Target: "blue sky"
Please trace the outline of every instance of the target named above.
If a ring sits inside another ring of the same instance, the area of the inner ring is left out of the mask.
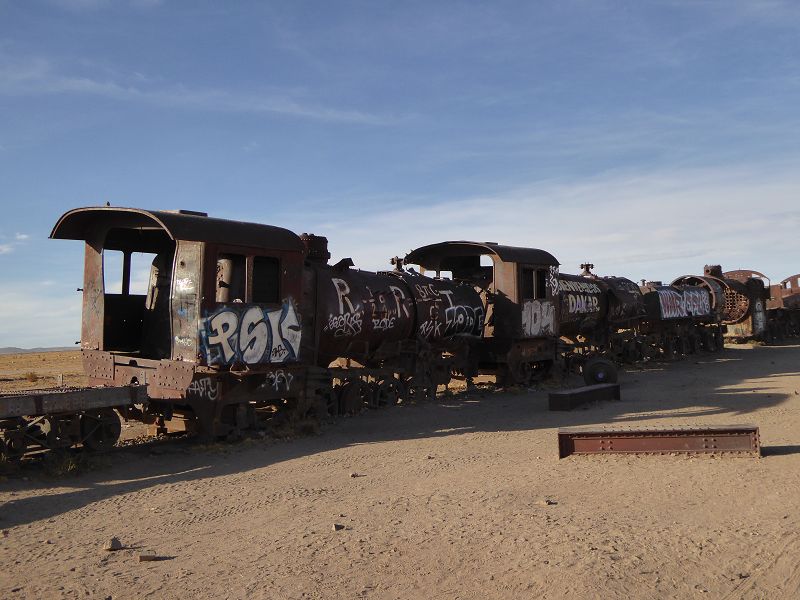
[[[60,214],[73,207],[106,203],[147,208],[204,210],[215,216],[264,222],[328,236],[334,259],[351,255],[360,268],[386,268],[388,257],[443,239],[479,239],[545,248],[557,255],[565,272],[576,272],[578,263],[592,259],[599,273],[665,280],[719,261],[726,268],[756,268],[776,280],[800,271],[797,249],[800,221],[800,2],[563,1],[543,2],[207,2],[200,0],[0,0],[0,274],[0,346],[63,345],[79,339],[82,244],[45,239]]]

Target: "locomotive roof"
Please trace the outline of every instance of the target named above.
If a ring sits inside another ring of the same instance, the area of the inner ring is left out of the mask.
[[[302,252],[305,248],[298,235],[284,228],[267,225],[208,217],[205,213],[158,211],[118,207],[86,207],[71,210],[64,214],[53,228],[50,237],[56,239],[70,239],[85,240],[93,230],[103,227],[139,230],[143,232],[163,230],[173,240],[197,241],[245,246],[257,248],[286,250]]]
[[[446,241],[421,247],[411,251],[405,258],[405,262],[411,264],[417,264],[428,269],[439,269],[443,260],[449,257],[471,256],[481,254],[496,255],[504,262],[510,262],[547,265],[560,265],[553,255],[546,251],[539,249],[501,245],[490,242],[452,241]]]

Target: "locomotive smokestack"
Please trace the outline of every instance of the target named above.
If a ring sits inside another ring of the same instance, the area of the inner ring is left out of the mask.
[[[704,270],[704,275],[707,276],[719,278],[722,278],[723,274],[722,270],[721,265],[705,265]]]
[[[594,264],[590,263],[587,262],[580,265],[581,270],[583,271],[579,275],[586,277],[594,277],[594,274],[590,272],[592,271],[590,270],[594,268]]]
[[[328,239],[323,236],[318,236],[313,234],[303,233],[300,237],[306,248],[307,252],[307,258],[309,261],[327,264],[327,263],[331,256],[328,250]]]

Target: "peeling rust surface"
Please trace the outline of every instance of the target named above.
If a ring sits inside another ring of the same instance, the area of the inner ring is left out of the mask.
[[[652,453],[719,453],[723,454],[732,453],[756,456],[760,456],[760,443],[758,426],[753,425],[732,425],[726,426],[651,428],[595,428],[579,427],[558,429],[559,459],[573,454]]]

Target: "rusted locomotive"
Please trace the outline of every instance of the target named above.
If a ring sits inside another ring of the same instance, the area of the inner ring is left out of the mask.
[[[682,283],[665,286],[659,282],[644,283],[640,286],[625,277],[598,276],[590,272],[594,265],[587,263],[581,265],[581,275],[560,274],[560,308],[561,335],[572,353],[600,355],[622,362],[633,362],[658,358],[669,358],[701,350],[715,351],[722,343],[719,313],[707,291],[694,285]],[[591,381],[590,372],[586,378]]]
[[[97,449],[114,445],[120,433],[119,414],[152,424],[157,430],[194,430],[211,437],[236,435],[269,419],[314,417],[397,401],[399,397],[429,396],[457,370],[466,370],[468,338],[479,338],[484,328],[484,306],[473,288],[454,281],[435,280],[408,272],[372,273],[353,269],[349,258],[329,266],[325,237],[296,234],[278,227],[210,218],[202,213],[100,207],[71,210],[60,218],[50,238],[80,240],[85,243],[81,350],[85,372],[93,388],[0,397],[0,453],[19,457],[29,448],[56,448],[80,443]],[[144,290],[136,290],[133,264],[145,257],[149,266]],[[121,280],[114,290],[111,272],[118,272]]]
[[[449,241],[418,248],[406,255],[401,264],[419,266],[427,281],[451,281],[473,291],[485,318],[485,327],[462,349],[464,370],[467,376],[480,372],[495,374],[501,382],[526,385],[552,368],[558,349],[558,260],[545,250],[507,246],[491,242]],[[418,326],[422,336],[427,325],[422,320]]]
[[[121,433],[120,416],[150,424],[156,432],[195,431],[207,437],[228,437],[283,420],[318,419],[409,399],[430,398],[456,374],[469,380],[479,373],[492,373],[502,382],[525,385],[547,374],[556,362],[582,370],[587,383],[616,380],[613,360],[632,360],[721,347],[721,323],[758,322],[755,301],[742,313],[741,291],[756,290],[754,283],[742,284],[713,270],[702,276],[680,278],[667,287],[656,283],[640,287],[624,277],[596,277],[587,263],[580,275],[560,274],[557,258],[544,250],[507,246],[490,242],[450,241],[421,247],[394,261],[395,270],[379,272],[357,270],[349,258],[330,265],[326,238],[265,225],[210,218],[205,213],[92,206],[68,211],[57,222],[50,237],[85,242],[81,353],[90,388],[0,396],[0,454],[14,459],[31,449],[53,449],[79,444],[98,450],[113,446]],[[785,293],[784,303],[796,305],[797,294]],[[797,277],[784,288],[797,290]]]
[[[770,342],[800,335],[800,274],[793,275],[776,284],[772,284],[769,278],[761,272],[747,269],[740,269],[726,272],[722,275],[727,279],[736,282],[745,288],[741,292],[746,295],[748,304],[753,307],[747,317],[731,331],[731,337],[738,339],[754,338]]]

